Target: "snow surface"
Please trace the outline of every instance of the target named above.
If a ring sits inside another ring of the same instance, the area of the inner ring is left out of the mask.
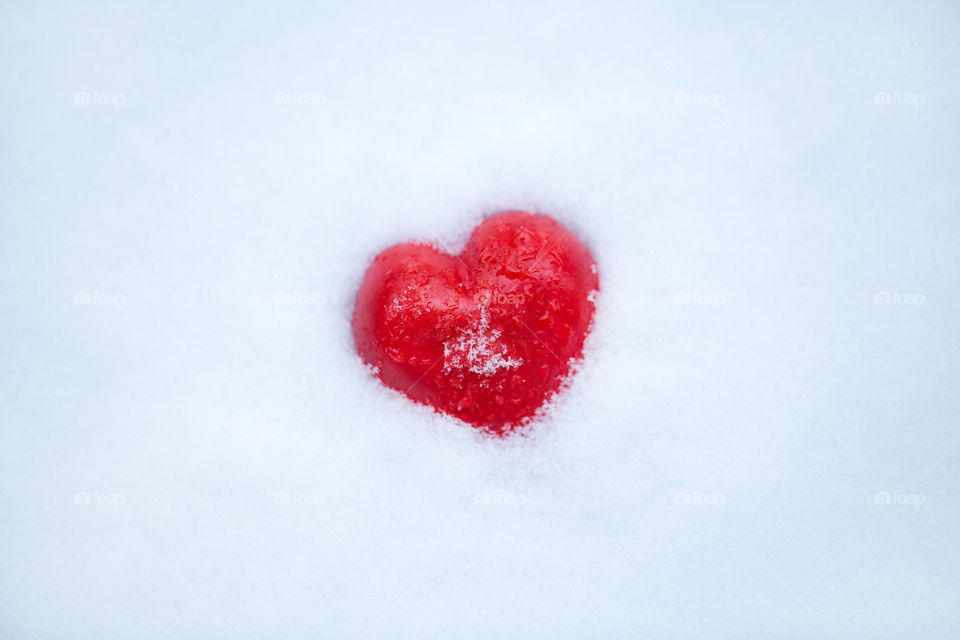
[[[948,638],[960,633],[960,475],[958,433],[960,174],[960,9],[955,2],[708,2],[252,3],[78,3],[5,0],[0,4],[0,301],[0,638]],[[550,212],[580,235],[599,261],[602,291],[587,358],[571,387],[526,439],[489,440],[377,384],[353,351],[348,323],[355,291],[372,255],[394,242],[423,239],[457,251],[481,217],[511,206]]]

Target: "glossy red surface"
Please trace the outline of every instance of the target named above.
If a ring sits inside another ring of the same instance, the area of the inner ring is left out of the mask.
[[[352,323],[357,350],[385,384],[406,394],[410,398],[501,436],[529,420],[561,386],[582,354],[584,341],[592,322],[595,308],[593,298],[600,285],[594,258],[576,236],[548,216],[510,210],[487,219],[474,230],[463,252],[458,257],[443,253],[427,245],[407,243],[394,246],[378,254],[367,271],[357,297]]]

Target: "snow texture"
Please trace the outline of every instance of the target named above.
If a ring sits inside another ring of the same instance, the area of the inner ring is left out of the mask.
[[[498,2],[461,3],[165,2],[81,3],[5,0],[0,5],[0,301],[0,638],[951,638],[960,633],[960,393],[960,180],[960,9],[955,2]],[[482,217],[506,208],[543,210],[579,234],[598,260],[601,282],[596,325],[577,377],[526,437],[495,441],[382,387],[355,355],[349,325],[353,297],[371,257],[392,243],[423,240],[456,252]]]
[[[502,331],[490,328],[489,321],[488,304],[481,306],[478,320],[475,325],[465,331],[455,339],[444,344],[444,368],[466,369],[480,375],[489,376],[504,368],[516,368],[522,364],[522,359],[509,357],[509,345],[501,341]]]

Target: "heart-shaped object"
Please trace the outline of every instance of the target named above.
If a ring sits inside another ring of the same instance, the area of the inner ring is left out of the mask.
[[[402,392],[414,400],[501,436],[528,422],[561,387],[582,355],[585,338],[591,328],[599,282],[595,260],[575,235],[548,216],[510,210],[487,219],[476,227],[461,255],[451,256],[425,244],[398,244],[378,254],[366,273],[356,299],[352,328],[358,353],[386,385]]]

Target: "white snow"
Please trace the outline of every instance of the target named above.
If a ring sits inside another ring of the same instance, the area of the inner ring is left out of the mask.
[[[0,10],[0,465],[0,638],[811,638],[948,638],[960,631],[960,471],[957,423],[960,356],[959,10],[955,2],[672,2],[284,3],[266,2],[80,3],[4,0]],[[416,239],[458,252],[481,216],[508,207],[542,209],[571,227],[595,252],[601,279],[597,321],[579,374],[527,437],[494,442],[383,387],[355,355],[349,325],[353,297],[372,256],[393,243]]]
[[[502,331],[490,327],[488,306],[482,306],[474,325],[453,339],[444,344],[444,368],[466,369],[474,373],[488,377],[501,369],[513,369],[522,365],[522,358],[509,358],[509,346],[501,339]]]

